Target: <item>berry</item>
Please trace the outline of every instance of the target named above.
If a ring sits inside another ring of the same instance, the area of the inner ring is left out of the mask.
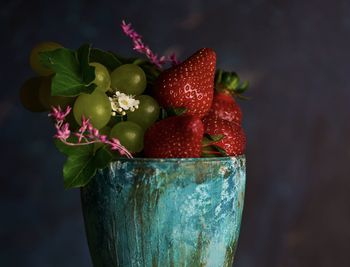
[[[42,81],[42,77],[33,77],[26,81],[25,82],[22,86],[20,92],[20,99],[23,106],[28,110],[34,112],[41,112],[46,110],[46,109],[42,104],[39,99],[39,91]]]
[[[48,68],[44,65],[43,64],[40,59],[40,53],[43,52],[48,51],[52,51],[62,47],[63,46],[59,44],[54,42],[44,42],[36,45],[32,50],[30,56],[30,63],[31,67],[35,72],[41,76],[46,76],[50,75],[54,73],[51,69]]]
[[[132,95],[138,95],[142,94],[145,89],[147,85],[147,81],[145,73],[142,68],[135,64],[125,64],[112,71],[111,76],[111,85],[114,90],[127,94]]]
[[[205,126],[205,132],[211,135],[225,135],[222,139],[214,143],[214,145],[218,146],[226,151],[227,155],[232,156],[236,156],[244,154],[246,145],[246,138],[243,130],[241,126],[231,122],[211,116],[207,116],[203,118],[204,128]]]
[[[127,117],[128,121],[132,121],[136,123],[142,127],[143,129],[147,129],[150,126],[157,120],[159,116],[160,110],[159,106],[155,99],[148,95],[139,95],[141,96],[136,96],[135,99],[140,101],[138,108],[136,110],[127,112]]]
[[[186,108],[186,115],[195,115],[201,117],[203,117],[211,107],[214,90],[214,82],[216,59],[216,53],[211,49],[207,48],[203,48],[183,62],[161,73],[155,83],[154,90],[154,94],[160,105],[166,108]]]
[[[242,114],[241,110],[239,106],[231,94],[222,92],[219,92],[214,94],[213,102],[211,108],[208,113],[207,116],[212,116],[214,117],[241,125],[242,121]]]
[[[86,119],[90,119],[90,121],[95,128],[100,129],[107,125],[111,117],[111,105],[109,99],[106,94],[99,90],[95,90],[92,94],[87,94],[83,93],[78,96],[74,104],[73,109],[73,113],[76,121],[80,126],[82,123],[82,118],[83,114]]]
[[[173,116],[155,123],[146,131],[144,141],[144,153],[146,157],[157,158],[196,158],[201,156],[201,142],[203,137],[204,129],[203,123],[198,116],[182,115],[184,116]]]
[[[137,124],[133,122],[128,121],[124,121],[116,124],[112,129],[110,133],[110,137],[119,139],[120,143],[130,151],[128,152],[135,153],[140,152],[143,148],[143,138],[144,132],[142,128]]]

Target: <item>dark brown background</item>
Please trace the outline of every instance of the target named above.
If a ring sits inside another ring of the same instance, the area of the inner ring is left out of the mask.
[[[40,41],[54,40],[74,49],[84,42],[92,42],[95,46],[128,54],[132,53],[130,42],[121,33],[119,25],[122,17],[133,23],[153,49],[160,54],[175,50],[182,60],[199,48],[205,46],[213,47],[218,53],[218,66],[236,71],[251,82],[251,101],[243,103],[245,129],[248,136],[248,178],[246,200],[242,229],[235,267],[333,267],[350,267],[350,176],[349,74],[350,70],[350,1],[343,0],[278,1],[274,0],[234,1],[108,1],[104,0],[94,1],[63,0],[59,1],[34,1],[15,0],[1,2],[0,19],[2,41],[1,45],[0,136],[1,143],[0,202],[0,266],[91,266],[84,233],[78,190],[63,191],[61,172],[63,158],[52,145],[52,129],[45,115],[32,114],[23,110],[18,101],[18,90],[23,80],[32,75],[28,65],[28,55],[32,46]]]

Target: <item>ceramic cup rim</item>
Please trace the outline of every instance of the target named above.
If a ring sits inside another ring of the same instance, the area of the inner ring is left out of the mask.
[[[156,162],[163,162],[165,163],[170,162],[168,163],[175,162],[219,162],[224,161],[245,160],[246,158],[245,154],[237,156],[219,157],[213,157],[193,158],[119,158],[114,162],[151,162],[149,163]]]

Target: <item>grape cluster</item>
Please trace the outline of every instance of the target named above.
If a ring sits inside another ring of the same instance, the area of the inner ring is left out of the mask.
[[[160,108],[156,100],[149,95],[143,94],[147,86],[147,80],[145,72],[139,65],[127,63],[120,66],[114,69],[110,69],[98,62],[90,62],[89,65],[94,67],[95,73],[95,80],[92,82],[97,86],[91,94],[83,93],[75,97],[59,96],[53,96],[51,93],[51,85],[54,72],[43,64],[40,59],[39,54],[45,51],[52,51],[63,47],[62,45],[52,42],[39,43],[33,49],[30,56],[30,65],[37,75],[24,83],[20,91],[20,98],[22,103],[25,108],[33,112],[39,112],[48,111],[53,106],[60,106],[63,108],[69,105],[73,107],[73,117],[67,119],[71,120],[71,125],[81,125],[82,121],[82,117],[89,118],[93,126],[105,134],[112,138],[118,138],[123,146],[127,148],[131,153],[137,153],[142,151],[143,147],[143,140],[145,131],[159,118]],[[117,92],[129,95],[139,102],[138,108],[132,111],[128,110],[117,119],[113,118],[110,99],[109,97]],[[98,144],[95,149],[99,149]]]

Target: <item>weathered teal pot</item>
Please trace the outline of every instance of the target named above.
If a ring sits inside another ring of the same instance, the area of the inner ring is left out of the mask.
[[[81,191],[82,205],[89,248],[94,267],[198,267],[202,266],[213,267],[231,266],[238,240],[243,205],[245,186],[245,157],[183,159],[121,159],[114,163],[104,170],[100,170],[90,183]]]

